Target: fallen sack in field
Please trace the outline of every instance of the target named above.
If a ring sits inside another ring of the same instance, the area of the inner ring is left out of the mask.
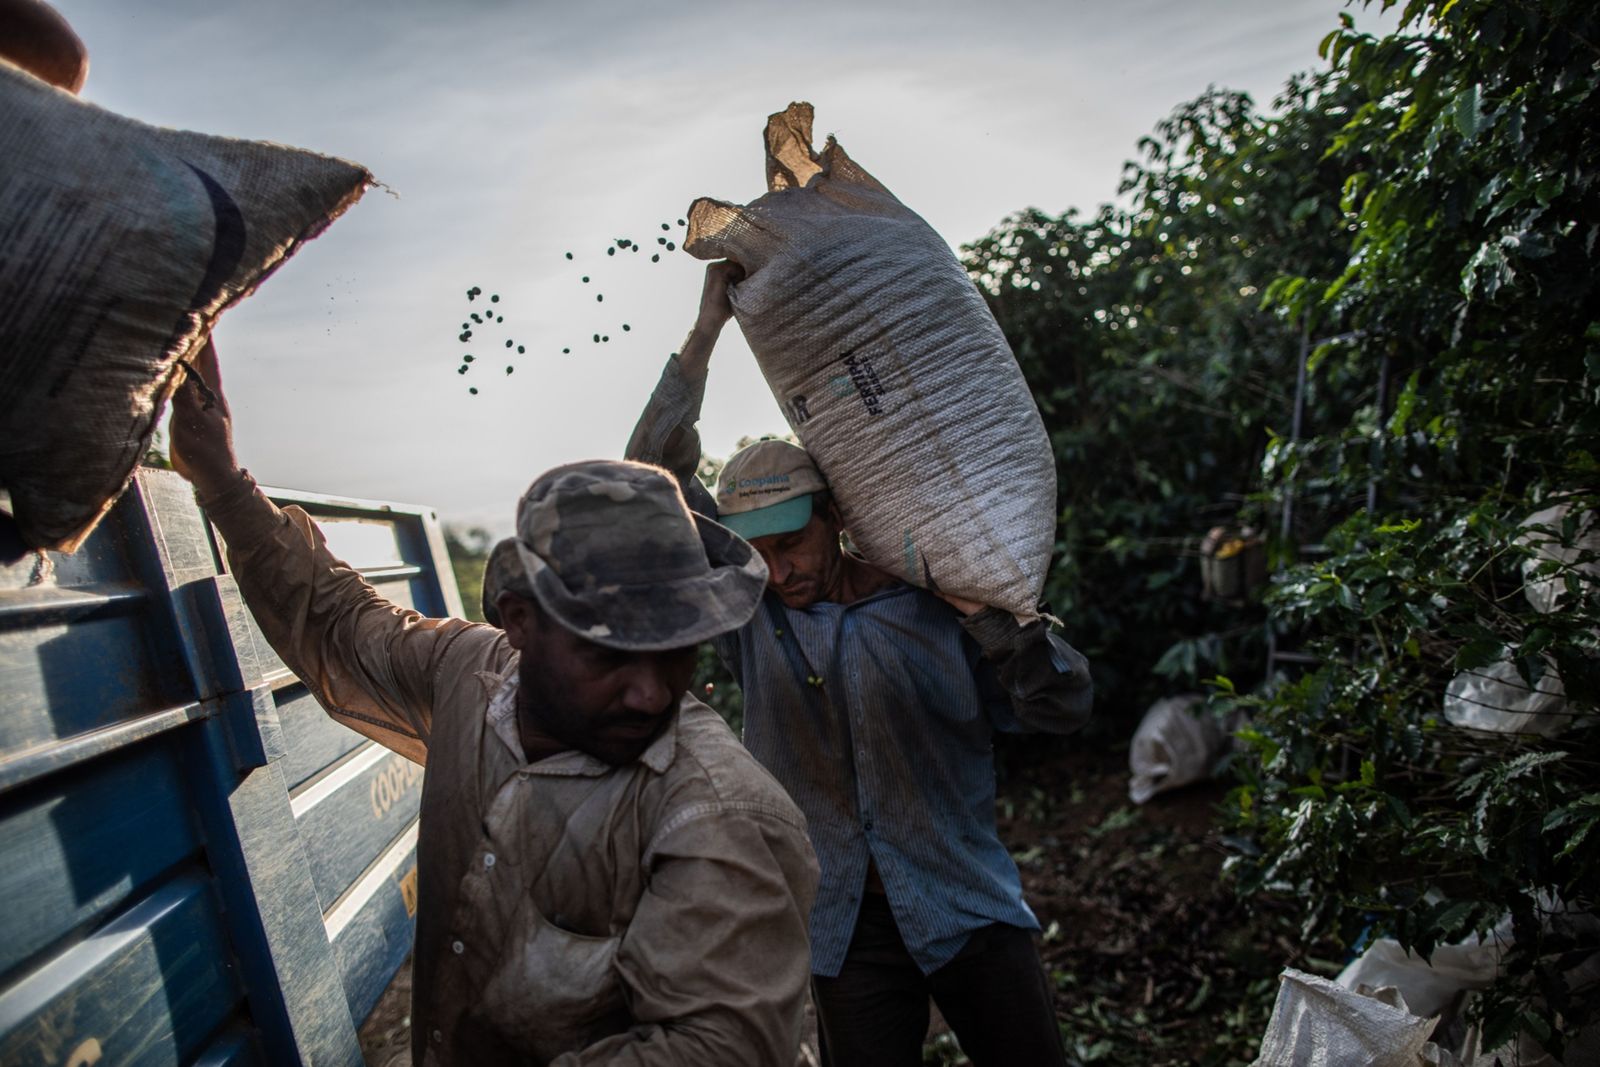
[[[1575,716],[1569,709],[1563,683],[1553,663],[1545,661],[1544,670],[1534,686],[1529,686],[1511,660],[1504,659],[1483,668],[1464,671],[1453,678],[1447,685],[1443,708],[1445,719],[1456,727],[1483,732],[1555,736],[1572,724]]]
[[[1512,1042],[1485,1053],[1481,1020],[1474,1022],[1473,1003],[1499,974],[1502,956],[1514,944],[1513,921],[1508,913],[1483,939],[1474,935],[1454,944],[1434,946],[1428,961],[1403,949],[1394,939],[1375,940],[1362,955],[1343,970],[1335,981],[1343,988],[1360,993],[1376,988],[1396,990],[1412,1014],[1441,1018],[1424,1049],[1424,1062],[1452,1067],[1457,1064],[1479,1067],[1514,1063],[1529,1067],[1558,1067],[1600,1063],[1600,1024],[1581,1029],[1557,1025],[1567,1044],[1563,1060],[1551,1056],[1528,1031],[1521,1031]],[[1544,929],[1558,944],[1592,944],[1597,921],[1586,912],[1569,908],[1557,899],[1541,893],[1539,903]],[[1600,974],[1600,954],[1583,955],[1581,951],[1567,956],[1572,965],[1561,976],[1568,990],[1579,999],[1594,986]]]
[[[1441,1060],[1424,1056],[1436,1020],[1417,1017],[1407,1010],[1403,996],[1391,988],[1368,995],[1349,990],[1328,980],[1289,968],[1281,974],[1278,997],[1254,1067],[1418,1067]]]
[[[1487,938],[1470,937],[1456,944],[1435,946],[1428,961],[1407,951],[1395,939],[1381,938],[1373,941],[1360,957],[1344,968],[1335,981],[1345,989],[1356,991],[1362,987],[1398,989],[1411,1012],[1424,1016],[1438,1016],[1444,1013],[1463,992],[1486,989],[1498,974],[1502,954],[1512,943],[1511,919],[1508,915]]]
[[[1034,618],[1054,541],[1056,477],[1050,443],[1017,362],[985,302],[943,238],[851,159],[831,137],[820,156],[811,149],[812,107],[800,102],[769,118],[766,130],[768,194],[745,206],[700,198],[690,209],[685,249],[700,259],[732,258],[745,268],[746,278],[731,289],[737,320],[793,430],[821,469],[841,508],[852,540],[869,561],[911,582]]]
[[[1214,768],[1231,743],[1232,727],[1207,710],[1196,693],[1157,700],[1145,713],[1130,743],[1129,756],[1130,776],[1128,795],[1133,804],[1143,804],[1159,793],[1211,777]]]
[[[1592,512],[1585,511],[1572,518],[1572,548],[1565,547],[1559,534],[1567,524],[1572,511],[1569,505],[1561,504],[1539,511],[1525,520],[1516,542],[1533,550],[1534,555],[1523,562],[1524,594],[1532,607],[1543,614],[1553,611],[1560,596],[1567,592],[1569,577],[1579,597],[1583,597],[1586,585],[1591,595],[1600,578],[1600,524]],[[1591,559],[1580,561],[1583,554],[1589,554]],[[1553,571],[1546,564],[1558,565]]]
[[[199,347],[222,311],[242,298],[364,193],[372,175],[359,165],[278,145],[152,127],[87,104],[0,60],[0,324],[0,485],[8,489],[19,534],[30,547],[73,551],[121,492],[147,449],[166,402],[181,379],[180,363]]]

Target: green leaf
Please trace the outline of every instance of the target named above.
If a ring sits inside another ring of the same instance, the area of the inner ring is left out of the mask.
[[[1518,757],[1506,764],[1503,770],[1503,781],[1512,781],[1525,776],[1540,768],[1556,763],[1566,758],[1568,753],[1561,751],[1548,751],[1546,752],[1530,752]]]
[[[1361,599],[1354,589],[1348,585],[1341,583],[1337,586],[1336,599],[1341,606],[1350,611],[1357,612],[1361,611]]]
[[[1413,827],[1414,819],[1409,809],[1399,796],[1391,794],[1385,794],[1384,799],[1396,819],[1401,825],[1403,829],[1409,830]]]
[[[1444,938],[1454,939],[1474,910],[1472,902],[1460,901],[1452,904],[1434,919],[1434,925]]]
[[[1480,101],[1481,90],[1478,82],[1473,82],[1457,96],[1452,116],[1455,127],[1467,141],[1476,140],[1481,128]]]
[[[1489,665],[1500,659],[1505,649],[1504,643],[1493,639],[1480,639],[1469,640],[1458,650],[1454,658],[1454,665],[1457,671],[1475,670]]]
[[[1391,435],[1398,438],[1405,435],[1408,423],[1416,404],[1420,371],[1413,371],[1395,401],[1395,408],[1388,425]]]
[[[1567,843],[1557,855],[1562,858],[1572,855],[1584,841],[1600,820],[1600,817],[1592,817],[1571,836]]]

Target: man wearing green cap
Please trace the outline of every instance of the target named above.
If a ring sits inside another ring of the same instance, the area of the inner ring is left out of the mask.
[[[557,468],[537,478],[518,504],[516,534],[496,546],[486,581],[486,606],[498,626],[429,618],[386,601],[331,553],[304,511],[273,506],[234,459],[226,403],[191,376],[174,397],[171,457],[227,543],[230,568],[265,637],[333,717],[395,751],[426,765],[418,842],[419,885],[412,1013],[413,1061],[418,1067],[522,1063],[568,1067],[604,1064],[792,1067],[797,1049],[808,973],[805,924],[818,872],[799,810],[709,708],[687,695],[699,643],[746,623],[762,595],[766,568],[748,544],[711,520],[691,515],[667,472],[642,464],[599,460]],[[217,389],[216,353],[207,346],[199,372]]]
[[[1087,663],[1041,621],[1022,628],[1009,614],[911,587],[840,547],[843,520],[825,479],[804,449],[783,441],[761,441],[732,456],[719,475],[714,502],[695,478],[700,456],[697,422],[712,346],[732,311],[727,289],[741,274],[731,262],[708,267],[699,318],[681,353],[670,360],[628,446],[628,457],[659,463],[676,474],[691,505],[749,539],[769,566],[768,590],[751,622],[715,642],[744,692],[744,742],[804,810],[823,876],[811,919],[812,968],[823,1059],[831,1067],[920,1065],[931,997],[977,1067],[1064,1063],[1049,987],[1033,937],[1039,924],[1023,899],[1020,877],[995,829],[992,736],[996,730],[1068,733],[1086,722],[1093,696]]]

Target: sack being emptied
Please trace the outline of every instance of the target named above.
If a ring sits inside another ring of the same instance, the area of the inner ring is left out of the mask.
[[[86,103],[0,60],[0,365],[0,486],[8,489],[19,535],[30,548],[74,551],[114,502],[148,448],[166,402],[182,379],[181,363],[199,348],[219,317],[362,195],[373,177],[359,165],[293,148],[153,127]]]
[[[743,267],[747,276],[730,290],[736,318],[794,432],[827,478],[855,546],[874,564],[910,582],[1010,611],[1023,621],[1038,617],[1038,603],[1054,543],[1056,476],[1049,439],[1015,357],[981,295],[942,237],[830,140],[819,155],[811,147],[812,107],[798,102],[769,118],[765,133],[769,193],[744,206],[703,198],[691,205],[684,249],[701,259],[731,258]]]

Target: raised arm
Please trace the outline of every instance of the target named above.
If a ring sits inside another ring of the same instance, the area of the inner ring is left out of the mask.
[[[696,425],[699,419],[711,353],[723,327],[733,315],[728,286],[743,278],[743,269],[727,260],[707,265],[699,310],[695,323],[680,352],[671,357],[630,438],[625,455],[627,459],[658,464],[672,472],[684,488],[692,508],[703,513],[715,514],[708,494],[698,488],[696,474],[701,458],[701,444]]]
[[[226,540],[230,569],[266,640],[330,713],[346,725],[419,763],[424,762],[431,725],[433,682],[443,657],[454,641],[484,628],[459,620],[433,620],[385,600],[353,569],[330,553],[318,528],[300,508],[278,509],[238,465],[233,449],[230,414],[221,389],[215,349],[209,342],[173,399],[172,465],[196,487],[196,498]]]

